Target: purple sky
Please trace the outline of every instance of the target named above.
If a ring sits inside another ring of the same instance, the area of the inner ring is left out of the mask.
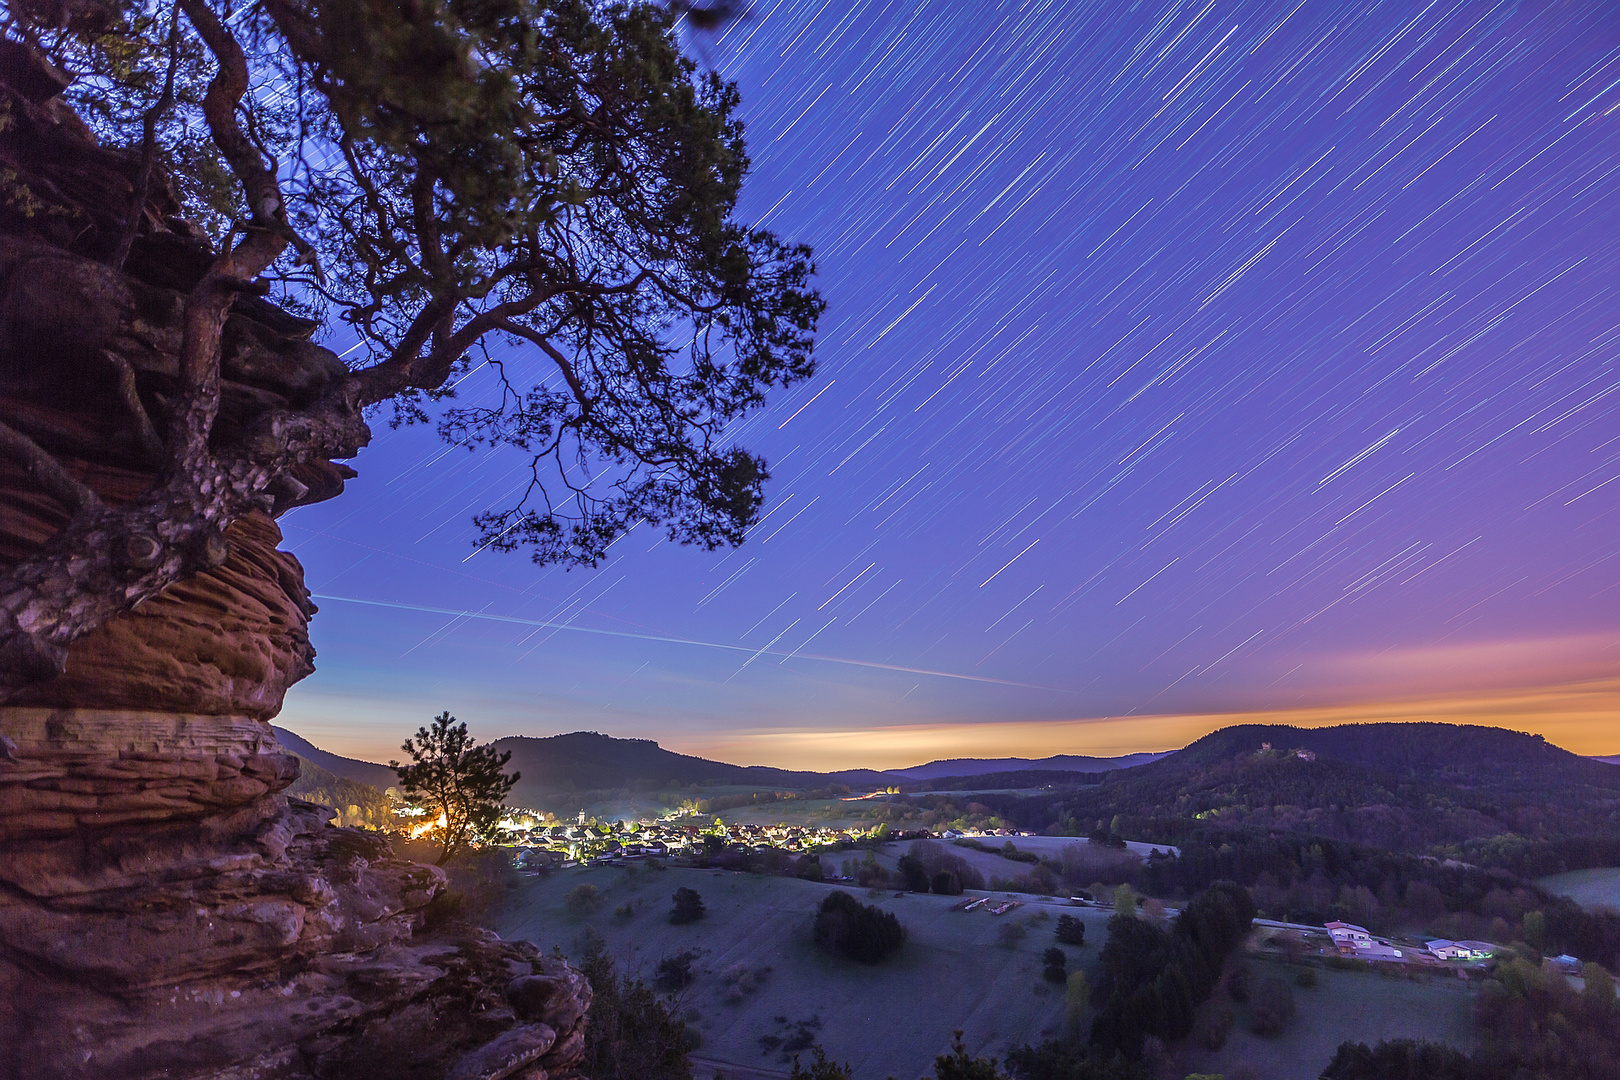
[[[782,0],[700,48],[742,90],[754,164],[741,215],[815,246],[826,300],[820,372],[734,431],[773,463],[766,517],[740,550],[703,554],[634,531],[598,570],[535,569],[524,557],[473,553],[471,515],[512,497],[523,462],[443,447],[427,430],[379,431],[345,497],[289,515],[282,524],[323,609],[313,626],[320,670],[291,694],[281,722],[331,748],[383,758],[410,730],[447,707],[483,737],[591,729],[790,765],[810,735],[893,727],[919,733],[898,757],[944,756],[956,725],[1297,707],[1603,678],[1620,672],[1620,271],[1620,14],[1601,4],[1239,2],[952,5]],[[1087,752],[1085,725],[1064,724],[1005,752]],[[836,735],[834,757],[861,762],[860,738]],[[459,387],[466,401],[490,391],[481,371]],[[1131,742],[1129,722],[1110,726],[1110,753]],[[1140,748],[1165,737],[1144,721]]]

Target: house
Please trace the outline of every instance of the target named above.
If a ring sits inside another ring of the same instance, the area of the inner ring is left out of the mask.
[[[1363,927],[1338,921],[1330,921],[1324,925],[1336,947],[1342,951],[1359,949],[1372,944],[1370,933]]]
[[[1446,939],[1438,939],[1426,942],[1426,947],[1431,954],[1442,959],[1456,959],[1467,960],[1489,958],[1499,947],[1491,943],[1475,940],[1453,941]]]
[[[1552,963],[1557,970],[1565,974],[1580,974],[1582,967],[1582,962],[1576,957],[1566,954],[1562,954],[1552,959]]]

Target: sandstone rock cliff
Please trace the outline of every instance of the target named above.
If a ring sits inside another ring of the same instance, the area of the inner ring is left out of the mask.
[[[0,1078],[439,1078],[569,1077],[582,1052],[589,984],[564,962],[475,929],[429,930],[428,911],[446,884],[441,871],[395,858],[385,840],[329,825],[324,810],[280,794],[297,776],[297,759],[281,751],[269,726],[288,687],[314,669],[306,623],[316,610],[271,516],[255,513],[231,525],[220,565],[175,585],[74,644],[64,673],[0,707]],[[161,419],[177,368],[180,298],[210,258],[206,237],[182,220],[168,188],[158,183],[122,269],[103,261],[135,193],[136,161],[99,145],[58,97],[63,80],[14,44],[0,55],[0,420],[51,452],[71,475],[109,503],[133,498],[152,484],[143,416]],[[221,431],[247,424],[266,407],[303,400],[344,370],[336,356],[309,341],[314,326],[244,294],[226,324]],[[0,458],[0,568],[27,558],[68,516],[33,474]],[[330,461],[302,462],[280,486],[275,511],[337,495],[353,471]]]

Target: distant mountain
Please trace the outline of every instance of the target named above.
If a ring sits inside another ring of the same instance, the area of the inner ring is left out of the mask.
[[[1133,767],[1163,758],[1170,752],[1141,753],[1109,758],[1069,755],[1057,755],[1040,759],[1030,759],[1013,757],[988,759],[974,758],[939,759],[919,766],[885,771],[887,775],[912,780],[929,780],[951,777],[973,777],[985,774],[1030,771],[1093,773]]]
[[[885,774],[868,769],[831,773],[786,770],[760,766],[738,766],[665,750],[652,740],[615,738],[590,731],[543,737],[512,736],[495,740],[492,745],[499,751],[513,754],[507,768],[522,774],[510,800],[521,806],[545,795],[559,792],[612,789],[643,784],[665,785],[726,784],[814,788],[837,782],[853,785],[880,786],[894,781]],[[288,729],[273,727],[283,747],[335,775],[384,789],[397,784],[397,776],[391,768],[333,754],[318,748]]]
[[[334,754],[316,747],[305,739],[284,728],[271,726],[283,748],[339,777],[365,784],[384,790],[397,784],[397,774],[388,766],[371,763]]]
[[[1620,755],[1612,756],[1596,757],[1591,760],[1604,762],[1611,765],[1620,765]]]
[[[1608,809],[1620,803],[1620,771],[1603,762],[1578,756],[1535,735],[1482,726],[1433,723],[1379,723],[1308,729],[1277,725],[1243,725],[1219,730],[1160,760],[1100,776],[1098,784],[1045,798],[1038,827],[1072,819],[1087,828],[1122,816],[1140,831],[1150,822],[1176,819],[1312,833],[1396,850],[1422,852],[1439,845],[1462,844],[1508,834],[1539,841],[1604,834],[1612,829]]]
[[[1549,779],[1554,776],[1612,782],[1614,776],[1600,764],[1547,742],[1542,736],[1488,726],[1417,722],[1351,724],[1309,729],[1283,725],[1240,725],[1221,729],[1199,739],[1155,764],[1154,770],[1178,771],[1196,765],[1206,765],[1258,750],[1266,742],[1277,750],[1306,750],[1325,757],[1394,774],[1420,776],[1469,773],[1484,769],[1531,774]]]
[[[520,770],[522,778],[512,794],[512,801],[520,805],[541,795],[563,791],[608,789],[645,784],[667,785],[726,784],[814,788],[834,782],[875,786],[893,781],[884,774],[867,769],[830,773],[785,770],[760,766],[737,766],[665,750],[652,740],[616,738],[593,732],[577,732],[542,738],[515,736],[495,740],[495,748],[513,753],[508,768]]]

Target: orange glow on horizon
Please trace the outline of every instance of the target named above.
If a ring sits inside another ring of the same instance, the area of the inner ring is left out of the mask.
[[[903,768],[938,759],[965,757],[1045,757],[1062,753],[1102,757],[1177,749],[1213,731],[1238,724],[1282,724],[1310,728],[1352,723],[1431,721],[1499,727],[1543,735],[1549,742],[1583,756],[1620,753],[1620,676],[1548,686],[1472,692],[1422,698],[1287,709],[1212,713],[911,725],[839,730],[769,729],[672,739],[662,744],[668,749],[730,763],[818,771]]]

